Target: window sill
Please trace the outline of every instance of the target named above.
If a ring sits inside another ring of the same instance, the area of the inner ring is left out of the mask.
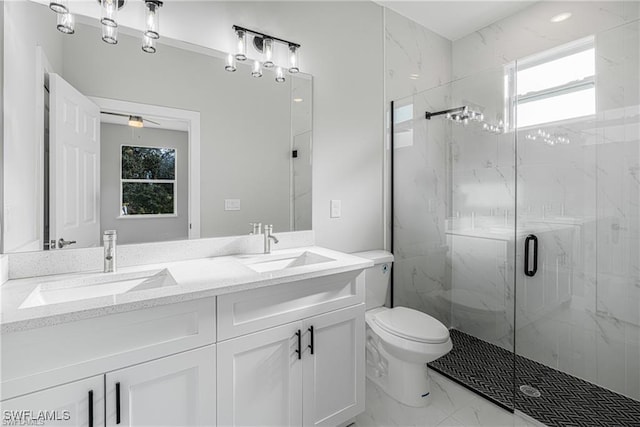
[[[172,218],[177,218],[179,214],[153,214],[151,215],[145,214],[141,215],[121,215],[115,218],[119,220],[134,219],[151,219]]]

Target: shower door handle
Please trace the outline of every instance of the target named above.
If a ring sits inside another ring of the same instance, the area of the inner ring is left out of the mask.
[[[524,264],[524,274],[529,277],[534,277],[537,271],[538,259],[538,240],[537,236],[531,234],[526,237],[525,241],[524,256],[525,259]],[[531,243],[533,243],[533,250],[532,269],[530,266],[530,251]]]

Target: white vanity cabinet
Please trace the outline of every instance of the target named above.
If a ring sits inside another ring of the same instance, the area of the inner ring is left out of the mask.
[[[173,426],[177,427],[198,426],[216,426],[215,369],[216,350],[214,344],[206,347],[189,351],[105,374],[106,394],[106,426]]]
[[[93,426],[109,427],[152,426],[334,426],[343,424],[364,410],[364,332],[365,328],[364,275],[360,269],[315,277],[289,280],[240,291],[11,332],[3,335],[0,407],[4,410],[69,411],[69,419],[41,424],[47,426]]]
[[[311,328],[313,328],[313,356],[308,346],[308,352],[303,355],[303,426],[336,426],[354,417],[365,410],[365,357],[364,353],[365,335],[365,303],[359,305],[310,318],[303,322],[303,331],[307,331],[307,336],[311,339]]]
[[[218,343],[217,381],[218,399],[218,426],[295,426],[338,425],[352,418],[364,410],[364,303]]]
[[[2,413],[2,425],[40,425],[62,427],[102,427],[104,423],[104,379],[102,375],[92,377],[0,402]],[[31,424],[28,420],[44,420],[41,422],[35,421]]]

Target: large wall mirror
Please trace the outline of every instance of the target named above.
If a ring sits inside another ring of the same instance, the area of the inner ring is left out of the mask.
[[[287,75],[284,83],[276,82],[272,71],[265,70],[263,78],[252,78],[249,64],[239,64],[236,73],[225,72],[224,53],[162,37],[158,42],[156,54],[143,53],[138,32],[120,27],[117,46],[102,42],[97,20],[78,16],[74,35],[66,35],[56,30],[56,14],[43,4],[25,1],[4,2],[4,139],[3,252],[14,252],[100,246],[103,230],[117,229],[119,243],[136,243],[248,234],[252,221],[273,224],[275,232],[311,229],[312,77],[305,74]]]

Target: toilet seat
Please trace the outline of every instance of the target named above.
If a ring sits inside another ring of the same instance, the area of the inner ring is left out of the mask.
[[[382,310],[374,315],[373,320],[380,328],[393,335],[413,341],[430,344],[441,344],[449,341],[449,332],[445,326],[436,319],[422,312],[404,307],[395,307],[397,308]]]

